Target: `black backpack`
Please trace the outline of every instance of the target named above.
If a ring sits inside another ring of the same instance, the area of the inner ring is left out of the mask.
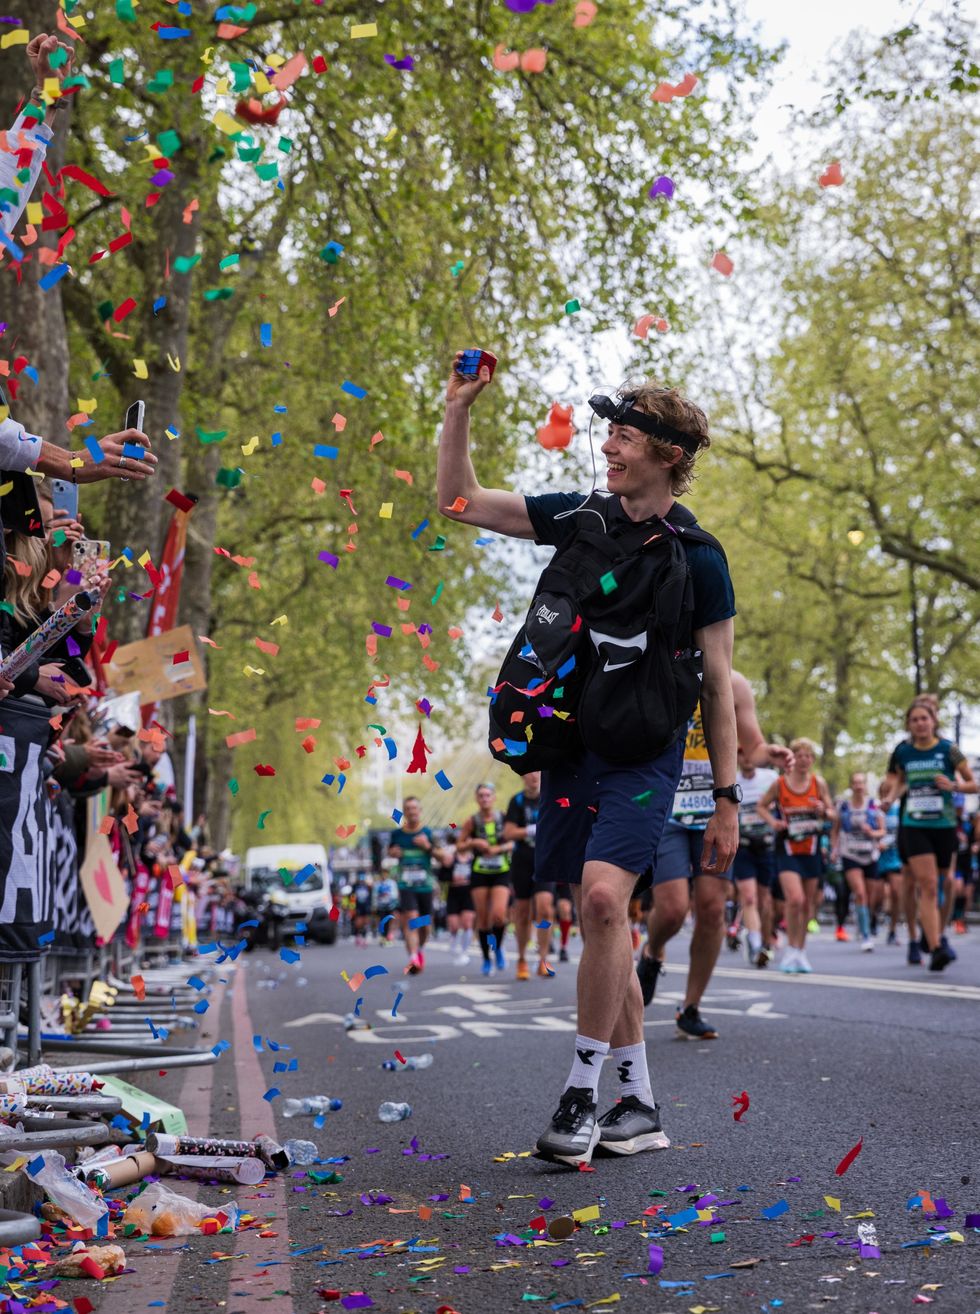
[[[625,518],[609,523],[611,494],[595,492],[575,511],[576,531],[559,547],[542,574],[525,621],[511,645],[491,693],[489,742],[492,755],[521,774],[573,762],[588,748],[613,764],[628,765],[656,758],[682,735],[699,700],[702,657],[692,646],[694,592],[684,544],[708,544],[724,554],[719,541],[698,526],[692,513],[675,502],[666,516],[637,524]]]

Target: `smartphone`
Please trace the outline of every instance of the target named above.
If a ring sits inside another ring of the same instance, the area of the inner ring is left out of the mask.
[[[110,549],[110,542],[103,540],[92,540],[83,538],[74,542],[72,546],[72,568],[82,574],[83,578],[90,577],[95,566],[101,562],[108,562]]]
[[[68,514],[72,520],[78,520],[79,492],[78,485],[70,481],[59,479],[51,479],[51,494],[54,511]]]
[[[143,432],[145,413],[145,404],[143,400],[138,400],[129,407],[126,412],[123,425],[123,430],[133,429]],[[122,479],[121,482],[128,482],[128,479]]]

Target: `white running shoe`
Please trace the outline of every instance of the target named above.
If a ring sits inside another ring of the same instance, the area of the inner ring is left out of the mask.
[[[456,954],[454,958],[454,964],[458,966],[467,966],[471,961],[469,953],[462,952]]]
[[[798,956],[800,951],[790,946],[786,946],[783,952],[778,968],[780,972],[788,974],[796,974],[800,969],[798,963]]]
[[[873,938],[869,936],[862,940],[860,948],[862,952],[868,953],[873,951],[875,947],[875,942]]]
[[[796,972],[806,974],[812,973],[813,969],[804,950],[798,950],[796,962]]]

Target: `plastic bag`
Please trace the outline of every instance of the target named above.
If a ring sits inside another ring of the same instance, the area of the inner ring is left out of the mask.
[[[199,1231],[216,1232],[229,1225],[233,1228],[237,1225],[238,1211],[235,1205],[224,1206],[220,1209],[193,1201],[172,1191],[157,1181],[145,1189],[127,1207],[123,1221],[124,1225],[134,1224],[144,1234],[155,1236],[180,1236]],[[215,1226],[203,1227],[206,1222]]]
[[[29,1177],[42,1188],[51,1201],[71,1217],[80,1226],[96,1229],[99,1223],[108,1213],[108,1205],[85,1184],[77,1179],[67,1167],[64,1157],[56,1151],[45,1151],[29,1162],[25,1170]]]

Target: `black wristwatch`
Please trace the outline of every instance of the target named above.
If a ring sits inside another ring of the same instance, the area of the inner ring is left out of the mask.
[[[737,804],[741,803],[742,799],[742,791],[738,783],[724,787],[716,788],[712,790],[712,794],[713,800],[727,799]]]

